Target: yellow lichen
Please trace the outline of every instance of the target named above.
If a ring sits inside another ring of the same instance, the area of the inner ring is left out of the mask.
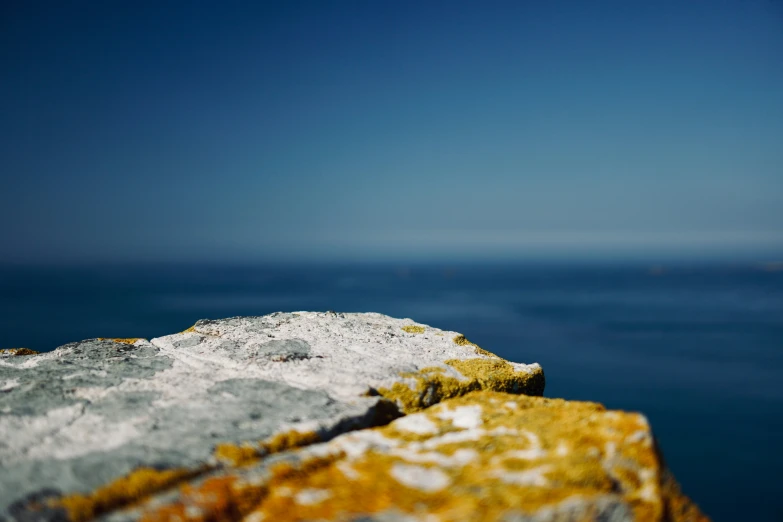
[[[188,333],[195,332],[195,325],[192,326],[181,332],[182,333]]]
[[[178,500],[170,504],[154,509],[143,514],[140,518],[140,522],[196,521],[200,522],[237,520],[241,518],[239,508],[250,496],[250,505],[261,501],[266,490],[264,486],[258,486],[258,494],[256,498],[251,497],[252,486],[247,485],[243,487],[240,494],[236,494],[238,481],[234,476],[209,477],[201,483],[195,486],[187,484],[180,486]]]
[[[444,361],[445,363],[455,368],[463,375],[478,381],[481,389],[495,391],[511,393],[524,393],[528,395],[543,395],[545,382],[543,370],[539,367],[529,373],[524,371],[516,371],[511,364],[504,360],[499,359],[456,359]]]
[[[199,474],[204,472],[204,469],[190,470],[183,469],[159,470],[146,467],[142,467],[125,476],[97,489],[89,494],[75,494],[64,496],[52,502],[52,506],[64,508],[72,522],[78,522],[90,520],[113,509],[130,504]]]
[[[130,345],[134,344],[137,341],[143,339],[141,338],[98,338],[98,340],[107,340]]]
[[[221,462],[234,466],[246,465],[259,459],[262,455],[260,446],[249,443],[238,444],[226,443],[221,443],[216,446],[214,452],[214,456]]]
[[[347,461],[352,471],[349,477],[336,465],[324,466],[307,473],[289,473],[285,480],[270,486],[270,491],[256,510],[266,520],[340,519],[392,510],[411,515],[427,513],[446,521],[470,519],[496,520],[513,510],[533,515],[540,508],[555,505],[573,497],[588,498],[619,493],[639,521],[659,521],[663,512],[660,500],[639,495],[641,487],[655,485],[655,471],[661,467],[651,446],[626,443],[627,437],[646,426],[636,414],[609,414],[598,404],[479,392],[442,404],[425,414],[439,430],[428,437],[432,440],[454,430],[453,425],[437,415],[445,410],[480,406],[482,425],[475,438],[439,445],[433,450],[444,459],[460,450],[476,450],[475,459],[460,466],[440,465],[438,461],[406,460],[405,450],[415,453],[422,442],[422,434],[409,433],[403,438],[393,425],[376,430],[381,436],[402,441],[401,453],[394,454],[372,450],[360,457]],[[447,477],[447,486],[435,491],[399,483],[392,470],[400,464],[435,470]],[[311,504],[297,504],[295,493],[304,490],[326,491],[322,502]],[[616,457],[621,461],[629,460],[635,467],[618,474],[606,470],[604,463]],[[652,478],[646,477],[642,470],[650,470]],[[515,404],[514,410],[504,405],[510,402]],[[521,430],[532,435],[520,435]]]
[[[369,448],[362,453],[343,454],[340,446],[327,449],[327,456],[280,463],[268,467],[263,480],[244,480],[234,472],[212,478],[195,487],[183,486],[176,501],[145,513],[146,521],[178,519],[184,521],[239,520],[250,515],[253,519],[283,521],[308,520],[346,520],[383,513],[417,517],[429,516],[443,521],[498,520],[512,513],[532,516],[542,508],[552,508],[563,502],[585,502],[584,518],[591,520],[598,516],[597,508],[588,506],[589,500],[612,496],[632,510],[635,521],[707,522],[696,506],[681,495],[656,452],[646,420],[638,414],[606,411],[600,404],[479,391],[438,405],[421,413],[435,429],[427,434],[412,432],[394,423],[374,430],[371,438],[361,431],[347,437],[357,437]],[[399,466],[415,467],[440,478],[440,486],[428,482],[400,481]],[[320,492],[318,500],[299,501],[300,493]],[[474,416],[471,424],[456,422],[461,415]],[[464,437],[454,436],[455,432],[466,432]],[[383,440],[392,439],[395,443],[389,446]],[[339,444],[354,444],[344,438]]]
[[[302,461],[295,465],[283,462],[271,466],[269,477],[266,482],[251,482],[240,480],[236,475],[228,475],[211,477],[194,486],[186,484],[180,487],[180,493],[176,501],[143,513],[140,522],[164,522],[174,520],[196,522],[229,521],[240,520],[262,504],[272,491],[281,491],[286,483],[311,474],[317,473],[319,469],[328,467],[344,455],[336,454],[331,456],[310,458]],[[286,520],[285,516],[280,520]]]
[[[203,474],[213,468],[204,467],[196,469],[177,469],[160,471],[150,468],[140,468],[131,473],[97,489],[89,494],[74,494],[61,497],[51,503],[52,507],[60,507],[66,510],[71,521],[80,522],[92,519],[111,510],[137,502],[151,495]],[[254,447],[250,445],[219,444],[216,448],[215,455],[220,461],[234,466],[245,465],[256,461],[261,457],[318,442],[321,438],[314,432],[298,432],[293,430],[276,435]],[[215,487],[223,482],[207,480],[209,488]],[[232,502],[238,502],[239,497],[233,498]]]
[[[265,441],[261,441],[257,444],[245,443],[238,445],[229,443],[217,444],[214,454],[219,461],[235,466],[246,465],[268,455],[312,444],[320,441],[320,436],[314,431],[302,432],[291,430],[276,435]]]
[[[425,328],[423,326],[413,325],[407,325],[400,328],[407,333],[416,334],[421,334],[425,332]]]
[[[89,494],[74,494],[61,497],[51,502],[51,506],[65,509],[71,522],[80,522],[92,519],[111,510],[137,502],[151,495],[203,474],[214,468],[206,467],[195,469],[178,469],[158,471],[152,468],[139,468],[128,475],[117,479]],[[314,432],[299,432],[293,430],[276,435],[254,447],[250,445],[218,444],[214,454],[220,461],[234,466],[245,465],[256,461],[261,457],[318,442],[321,438]],[[222,481],[207,480],[208,487],[216,487]],[[233,498],[232,502],[238,502],[239,497]]]
[[[268,454],[276,453],[287,450],[312,444],[320,441],[320,437],[317,433],[312,431],[306,432],[301,432],[293,430],[276,435],[262,445]]]
[[[421,410],[439,402],[479,390],[487,390],[534,395],[542,395],[545,383],[543,371],[539,368],[529,373],[522,371],[515,371],[512,365],[503,359],[485,359],[478,358],[462,360],[456,359],[445,361],[445,364],[452,366],[469,379],[461,380],[444,374],[444,369],[437,367],[424,368],[417,372],[408,372],[401,374],[401,377],[416,380],[416,385],[414,389],[404,382],[396,382],[389,388],[379,388],[379,393],[384,397],[395,402],[402,412],[409,413]]]
[[[500,358],[495,354],[484,349],[480,347],[474,343],[469,341],[463,334],[459,334],[452,339],[454,343],[463,346],[473,346],[476,354],[482,355],[488,357],[496,358]]]
[[[453,338],[453,342],[461,346],[471,345],[475,344],[469,341],[468,341],[466,337],[461,334],[459,334]]]
[[[0,349],[0,353],[7,353],[13,356],[22,356],[35,355],[39,353],[39,352],[26,348],[11,348],[7,349]]]

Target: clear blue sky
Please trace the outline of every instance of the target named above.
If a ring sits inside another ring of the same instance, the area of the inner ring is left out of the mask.
[[[505,2],[406,1],[152,2],[41,3],[20,0],[2,3],[0,14],[0,261],[44,262],[147,260],[378,259],[661,257],[734,256],[770,260],[783,254],[783,4],[774,0]]]

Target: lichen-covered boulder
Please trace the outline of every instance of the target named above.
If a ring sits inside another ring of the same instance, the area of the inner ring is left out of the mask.
[[[155,339],[94,339],[65,345],[49,353],[35,355],[21,350],[0,353],[0,516],[12,520],[88,520],[187,480],[299,446],[327,440],[345,432],[384,424],[397,417],[479,389],[542,395],[545,381],[540,366],[507,362],[467,341],[462,335],[378,314],[301,313],[202,321],[181,333]]]
[[[477,391],[396,420],[386,426],[342,435],[331,441],[268,458],[249,466],[215,473],[110,517],[111,522],[241,520],[252,522],[310,520],[391,521],[452,521],[475,520],[518,522],[639,521],[664,522],[708,520],[686,497],[682,496],[659,455],[646,418],[639,414],[604,410],[599,404]]]

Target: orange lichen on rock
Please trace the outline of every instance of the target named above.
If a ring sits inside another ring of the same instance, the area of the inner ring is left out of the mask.
[[[242,514],[240,508],[251,493],[251,487],[243,487],[240,492],[235,486],[240,483],[235,477],[229,476],[209,477],[197,485],[184,484],[180,486],[178,500],[170,504],[143,513],[140,519],[142,522],[195,521],[203,522],[210,521],[239,520]],[[261,501],[266,488],[260,486],[258,498],[251,498],[250,505]]]
[[[433,514],[441,520],[497,520],[515,511],[531,515],[543,508],[552,508],[567,500],[582,499],[587,513],[592,499],[614,496],[618,509],[626,509],[639,521],[664,520],[665,501],[661,494],[661,467],[646,420],[639,414],[607,412],[598,404],[479,392],[441,404],[417,415],[417,419],[403,419],[376,431],[371,440],[384,440],[357,457],[340,461],[307,474],[300,474],[272,489],[258,510],[265,520],[339,519],[394,510],[409,515]],[[348,438],[363,436],[358,432],[341,439],[346,446],[354,445]]]
[[[217,460],[228,465],[237,466],[245,465],[257,461],[263,454],[260,446],[247,442],[242,444],[224,443],[218,444],[215,448],[214,455]]]
[[[249,443],[244,443],[239,445],[227,443],[217,445],[214,455],[221,462],[234,466],[246,465],[268,455],[312,444],[321,441],[320,436],[314,432],[302,432],[291,430],[276,435],[265,441],[261,441],[256,445]]]
[[[15,356],[22,356],[35,355],[39,353],[39,352],[26,348],[11,348],[9,349],[0,349],[0,354]]]
[[[255,521],[343,520],[376,515],[427,517],[444,521],[503,519],[568,513],[568,520],[590,520],[612,516],[646,522],[707,521],[695,505],[682,495],[659,456],[646,419],[640,414],[606,411],[600,404],[533,397],[483,391],[445,402],[425,411],[404,417],[385,427],[354,432],[298,452],[298,460],[228,471],[189,490],[187,485],[175,504],[149,510],[145,520],[165,520],[176,514],[180,520],[238,520],[246,516]]]
[[[107,340],[125,344],[127,344],[131,345],[140,340],[143,338],[98,338],[98,340]]]
[[[186,484],[180,487],[178,501],[146,513],[141,518],[141,522],[166,522],[174,520],[202,522],[240,520],[244,514],[248,513],[263,500],[267,490],[266,485],[253,485],[244,483],[232,476],[211,477],[196,485]]]
[[[302,432],[291,430],[277,435],[262,444],[268,454],[276,453],[287,450],[312,444],[320,441],[320,436],[316,433],[311,431],[307,432]]]
[[[152,494],[160,491],[204,472],[204,469],[192,470],[181,469],[161,470],[146,467],[142,467],[88,494],[74,494],[65,496],[51,502],[51,507],[57,507],[64,508],[72,522],[78,522],[90,520],[99,515],[120,507],[142,500]]]
[[[294,465],[290,463],[278,463],[270,466],[263,480],[248,481],[236,474],[232,474],[210,477],[195,485],[185,484],[180,487],[178,499],[170,504],[143,511],[140,522],[165,522],[175,520],[193,522],[230,521],[240,520],[264,503],[270,492],[286,488],[285,484],[315,473],[320,469],[330,466],[343,455],[309,458]]]

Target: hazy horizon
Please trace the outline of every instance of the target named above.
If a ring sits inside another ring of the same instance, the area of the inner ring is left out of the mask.
[[[94,247],[89,249],[52,253],[44,248],[52,245],[35,245],[21,251],[6,251],[0,261],[0,265],[85,266],[107,264],[112,265],[177,264],[257,265],[286,263],[305,264],[442,264],[459,263],[574,264],[679,264],[698,263],[715,264],[776,265],[783,262],[783,245],[777,234],[751,233],[690,238],[686,235],[593,235],[561,234],[556,232],[513,236],[500,230],[472,235],[465,234],[462,239],[454,235],[434,233],[430,236],[422,232],[404,237],[392,233],[380,238],[368,237],[351,242],[351,238],[325,238],[300,244],[271,245],[267,249],[218,244],[170,246],[164,251],[134,250],[126,249],[121,252]]]

